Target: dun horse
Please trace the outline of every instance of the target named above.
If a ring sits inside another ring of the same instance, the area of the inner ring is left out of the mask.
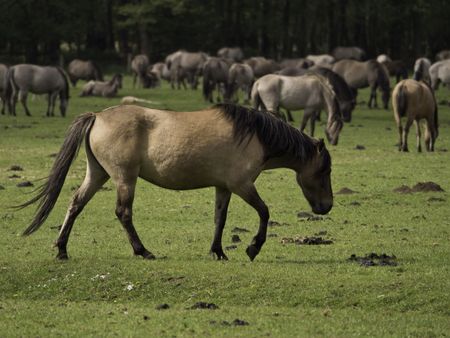
[[[148,66],[149,66],[149,61],[148,57],[144,54],[140,54],[135,56],[131,62],[131,68],[133,76],[133,88],[135,88],[136,84],[136,80],[138,80],[138,86],[139,84],[144,88],[148,87],[147,84],[146,74]]]
[[[240,63],[233,63],[229,70],[227,88],[225,94],[225,100],[233,102],[238,102],[238,95],[237,93],[240,88],[244,92],[245,96],[244,103],[248,103],[250,100],[251,91],[254,80],[254,74],[252,69],[249,65]]]
[[[9,68],[6,78],[5,100],[9,103],[9,110],[12,115],[16,115],[15,109],[18,98],[21,102],[27,115],[31,115],[26,103],[28,93],[41,94],[48,94],[48,106],[46,116],[53,116],[56,99],[59,95],[60,103],[60,112],[62,116],[65,116],[69,98],[69,84],[65,73],[63,69],[59,67],[53,67],[47,66],[43,67],[29,64],[19,64]]]
[[[73,224],[84,207],[105,182],[111,178],[116,186],[117,192],[116,214],[126,231],[134,253],[148,259],[156,257],[144,247],[133,225],[132,210],[135,187],[138,177],[163,188],[181,190],[216,187],[215,218],[215,233],[210,252],[219,259],[227,259],[222,247],[222,233],[225,225],[227,210],[232,193],[236,194],[257,211],[260,219],[259,230],[246,251],[251,261],[258,255],[266,239],[269,210],[255,188],[254,182],[264,169],[287,168],[295,171],[298,184],[315,213],[326,214],[332,208],[333,200],[330,176],[331,168],[331,158],[322,140],[318,141],[304,134],[270,114],[232,105],[219,105],[206,110],[190,112],[171,112],[126,105],[113,107],[98,113],[86,113],[75,119],[58,154],[48,179],[37,196],[25,203],[21,207],[39,202],[39,208],[30,226],[23,233],[28,236],[41,226],[55,205],[67,174],[81,144],[85,140],[87,159],[87,172],[83,183],[75,193],[56,242],[59,259],[68,259],[66,247]]]
[[[314,134],[315,117],[321,110],[325,108],[328,114],[328,119],[325,133],[329,142],[335,146],[338,142],[339,134],[343,126],[339,105],[335,94],[332,88],[328,82],[323,76],[316,74],[312,74],[296,77],[292,77],[270,74],[257,80],[253,86],[251,95],[253,104],[255,108],[262,107],[277,114],[280,108],[284,108],[288,110],[295,110],[304,109],[304,115],[300,130],[304,129],[309,118],[311,118],[311,135]]]
[[[116,96],[118,89],[122,87],[122,74],[115,74],[110,81],[103,82],[99,81],[91,81],[85,84],[81,93],[80,96],[95,96],[112,97]]]
[[[428,84],[409,79],[399,82],[396,86],[392,94],[392,100],[394,112],[394,117],[397,124],[400,137],[399,144],[399,151],[408,151],[407,140],[409,130],[413,122],[416,124],[417,148],[418,152],[421,152],[421,133],[419,121],[422,119],[426,119],[425,146],[427,151],[434,151],[434,147],[435,141],[438,135],[438,113],[437,106],[433,92]],[[406,117],[406,124],[402,128],[401,117]]]
[[[68,72],[69,78],[73,86],[75,87],[78,80],[82,79],[88,81],[92,80],[99,81],[103,81],[103,76],[101,71],[97,64],[90,60],[86,61],[81,60],[75,59],[69,63],[68,68]]]

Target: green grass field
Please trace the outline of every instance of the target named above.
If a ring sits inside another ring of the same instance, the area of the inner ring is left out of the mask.
[[[449,268],[450,247],[449,243],[450,221],[449,201],[450,181],[450,106],[440,105],[440,132],[434,153],[416,153],[415,148],[415,129],[411,129],[409,140],[410,153],[398,153],[396,145],[398,138],[392,112],[379,109],[368,110],[365,103],[357,105],[352,123],[345,125],[337,147],[329,147],[333,162],[332,180],[334,192],[346,187],[357,192],[349,195],[335,195],[335,206],[322,220],[305,220],[296,215],[302,211],[311,212],[291,171],[285,170],[265,171],[256,182],[259,192],[270,208],[272,220],[280,223],[270,227],[268,240],[255,262],[250,262],[244,250],[257,230],[258,218],[254,211],[236,196],[232,198],[223,244],[230,247],[233,227],[247,228],[250,232],[238,233],[242,240],[235,249],[226,250],[229,262],[215,261],[208,255],[213,233],[214,188],[180,192],[165,190],[142,181],[138,183],[134,208],[134,222],[143,242],[159,259],[150,261],[135,257],[119,222],[114,215],[115,193],[111,181],[94,197],[77,220],[68,245],[69,261],[55,261],[56,250],[52,246],[74,189],[84,178],[85,162],[83,149],[71,169],[55,209],[41,229],[30,237],[20,236],[34,214],[34,206],[15,213],[7,207],[27,201],[33,188],[19,188],[15,184],[28,180],[39,186],[38,179],[47,176],[53,162],[51,155],[58,151],[67,127],[74,117],[85,111],[97,111],[119,103],[121,99],[79,98],[78,88],[72,91],[67,118],[43,118],[47,103],[43,97],[29,98],[30,119],[18,105],[18,117],[0,116],[0,184],[4,189],[0,190],[0,337],[96,336],[197,337],[203,336],[244,337],[433,337],[448,336],[450,331]],[[131,95],[161,103],[152,107],[176,110],[194,110],[209,106],[203,101],[200,91],[173,91],[165,83],[161,88],[149,90],[131,88],[131,79],[127,76],[120,96]],[[363,266],[347,259],[353,254],[363,256],[372,252],[397,256],[397,266]],[[393,191],[396,187],[430,181],[440,185],[446,192],[402,194]],[[330,245],[300,245],[281,242],[284,237],[311,236],[318,233],[334,242]],[[190,309],[200,301],[217,304],[218,309]],[[448,100],[450,92],[447,88],[440,88],[437,101]],[[365,89],[357,100],[367,102],[369,93]],[[24,171],[9,171],[11,165],[20,165]],[[318,126],[316,136],[323,137],[323,126]],[[235,318],[244,321],[249,325],[234,325]],[[169,304],[169,309],[157,310],[157,305]],[[296,112],[296,127],[301,115]],[[363,150],[354,149],[358,145],[365,146]]]

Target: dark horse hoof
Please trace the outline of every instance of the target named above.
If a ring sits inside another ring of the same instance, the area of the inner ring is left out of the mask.
[[[258,255],[260,250],[255,246],[253,245],[249,245],[246,250],[246,252],[251,261],[253,261],[256,256]]]
[[[150,252],[146,250],[142,253],[138,255],[140,255],[145,259],[152,260],[156,259],[156,256]]]
[[[214,258],[218,260],[228,260],[228,258],[222,250],[215,251],[211,250],[210,253],[210,255]]]
[[[68,260],[68,257],[67,252],[59,252],[56,257],[56,259],[61,260]]]

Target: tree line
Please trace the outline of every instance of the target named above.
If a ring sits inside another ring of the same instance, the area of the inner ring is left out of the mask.
[[[0,0],[0,62],[16,63],[21,62],[44,64],[53,64],[76,57],[93,59],[100,62],[124,64],[128,56],[140,53],[146,53],[152,62],[160,61],[168,54],[181,48],[192,51],[202,51],[213,54],[222,46],[241,46],[247,56],[261,55],[276,59],[304,56],[308,54],[329,53],[335,46],[360,46],[372,57],[385,52],[395,59],[401,59],[410,62],[417,56],[433,57],[440,50],[449,48],[450,34],[448,27],[448,18],[450,11],[450,1],[442,0],[242,0],[65,0]]]

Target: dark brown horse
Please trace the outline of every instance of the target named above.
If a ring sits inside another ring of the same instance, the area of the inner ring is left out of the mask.
[[[269,210],[257,192],[254,182],[263,170],[279,168],[288,168],[295,171],[298,184],[315,213],[326,214],[332,208],[333,200],[330,176],[331,170],[331,158],[322,140],[313,139],[268,113],[233,105],[219,105],[205,110],[189,112],[172,112],[127,105],[110,108],[98,113],[86,113],[78,117],[71,125],[48,178],[36,197],[24,203],[21,208],[39,201],[39,208],[30,226],[23,233],[29,235],[38,229],[46,219],[55,205],[70,167],[82,142],[86,140],[87,170],[84,181],[75,194],[70,204],[56,244],[58,251],[57,259],[68,259],[66,247],[73,224],[87,203],[110,177],[117,188],[116,214],[127,233],[135,255],[150,259],[156,257],[144,247],[133,225],[132,208],[136,184],[139,177],[151,183],[168,189],[181,190],[216,187],[215,214],[215,233],[210,252],[220,259],[228,259],[222,248],[222,234],[226,220],[228,206],[232,193],[236,194],[257,211],[260,219],[259,230],[246,251],[251,261],[258,255],[266,239]]]

